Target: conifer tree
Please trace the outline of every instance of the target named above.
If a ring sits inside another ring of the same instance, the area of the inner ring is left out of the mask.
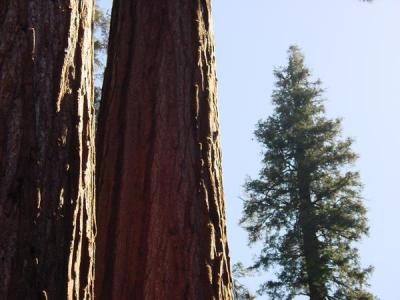
[[[107,53],[109,33],[109,29],[110,25],[111,17],[110,13],[102,8],[96,3],[93,23],[94,27],[93,31],[94,39],[94,75],[95,79],[94,84],[94,98],[96,121],[98,115],[101,99],[101,94],[102,86],[104,78],[105,62],[107,58]]]
[[[275,109],[273,115],[258,123],[255,135],[264,148],[263,159],[263,166],[257,179],[248,180],[245,185],[247,196],[244,203],[244,211],[241,223],[248,232],[250,244],[262,240],[263,247],[252,268],[259,269],[268,269],[273,266],[276,271],[276,280],[266,282],[260,288],[259,293],[266,293],[273,299],[292,299],[297,295],[308,295],[311,300],[330,299],[375,299],[365,288],[368,286],[367,279],[373,267],[361,268],[359,261],[359,253],[354,243],[368,232],[366,210],[361,197],[361,184],[358,173],[351,170],[351,165],[358,156],[351,150],[352,140],[341,138],[340,119],[333,120],[326,118],[320,81],[311,81],[309,71],[304,64],[304,58],[298,47],[292,45],[289,50],[289,61],[287,66],[275,70],[276,88],[271,96]]]
[[[245,277],[251,274],[250,270],[244,267],[244,266],[241,262],[237,262],[239,263],[235,263],[232,267],[233,285],[233,294],[234,300],[254,300],[255,296],[251,293],[247,287],[239,281],[241,277]]]

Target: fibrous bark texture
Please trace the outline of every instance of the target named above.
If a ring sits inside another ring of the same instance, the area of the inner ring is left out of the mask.
[[[92,58],[92,17],[93,5],[92,0],[47,1],[39,0],[3,0],[0,5],[0,292],[0,299],[92,299],[94,274],[94,146]]]
[[[98,230],[96,262],[96,298],[101,299],[232,299],[232,287],[227,244],[221,168],[221,158],[217,104],[214,47],[211,26],[210,1],[156,0],[116,0],[113,7],[109,54],[99,120],[97,160],[98,168],[97,184],[98,188]]]

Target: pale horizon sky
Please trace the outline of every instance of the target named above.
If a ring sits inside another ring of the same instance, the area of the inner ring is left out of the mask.
[[[371,291],[382,300],[399,300],[400,296],[398,291],[400,263],[399,213],[400,205],[397,186],[399,181],[400,159],[398,153],[400,146],[399,126],[400,120],[400,0],[375,0],[372,4],[354,0],[213,0],[213,17],[216,46],[219,101],[225,194],[227,208],[228,232],[231,262],[241,261],[249,266],[257,249],[248,248],[246,234],[238,225],[242,204],[240,198],[243,194],[243,186],[246,176],[256,177],[261,166],[261,147],[253,138],[256,121],[272,113],[270,98],[274,82],[273,67],[287,64],[287,50],[291,44],[297,44],[304,52],[306,64],[312,71],[314,78],[321,78],[325,92],[327,112],[330,117],[341,117],[344,136],[355,138],[354,150],[361,156],[355,167],[359,171],[365,187],[363,195],[369,211],[370,236],[361,242],[359,247],[364,267],[370,263],[376,268],[371,278]],[[270,276],[265,274],[245,281],[254,292],[258,284]],[[110,8],[112,0],[101,0],[101,7]],[[265,295],[256,299],[269,299]]]

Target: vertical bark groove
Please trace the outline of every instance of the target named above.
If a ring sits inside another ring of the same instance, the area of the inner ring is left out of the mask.
[[[158,1],[128,0],[114,0],[110,38],[109,59],[107,64],[99,122],[97,163],[98,229],[96,264],[96,298],[101,299],[232,299],[232,287],[226,234],[218,122],[215,61],[211,21],[211,6],[209,0],[187,2],[179,0]]]
[[[93,5],[92,0],[42,1],[4,0],[0,8],[0,105],[0,229],[0,294],[6,299],[93,299],[95,214],[94,191],[94,141],[92,63],[93,51],[91,30]]]

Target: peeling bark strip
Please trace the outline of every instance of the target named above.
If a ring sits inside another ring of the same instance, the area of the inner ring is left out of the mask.
[[[45,1],[41,0],[2,0],[0,7],[0,229],[0,299],[93,299],[95,214],[94,199],[94,144],[92,60],[93,56],[92,37],[92,19],[93,5],[92,0]]]
[[[98,131],[98,207],[98,232],[96,258],[96,298],[101,300],[118,299],[232,299],[232,287],[227,244],[221,168],[221,158],[217,104],[214,46],[211,28],[211,9],[209,0],[186,1],[180,0],[114,0],[108,61]]]

